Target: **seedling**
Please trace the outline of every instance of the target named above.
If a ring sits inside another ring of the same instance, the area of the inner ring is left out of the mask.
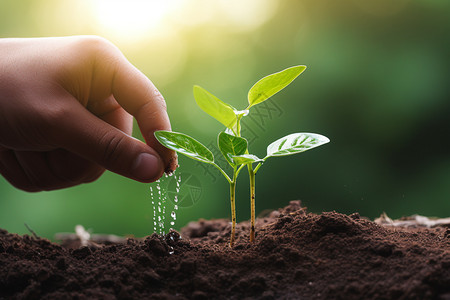
[[[222,154],[233,170],[231,178],[214,160],[214,156],[210,150],[192,137],[182,133],[166,131],[156,131],[155,135],[159,142],[166,147],[196,160],[213,165],[221,172],[230,185],[230,194],[232,225],[230,241],[230,246],[234,246],[235,238],[236,214],[235,207],[235,193],[237,178],[243,167],[247,166],[250,182],[251,224],[250,241],[254,243],[255,237],[255,175],[266,160],[271,157],[285,156],[303,152],[329,142],[328,138],[322,135],[311,133],[296,133],[290,134],[275,141],[268,146],[266,156],[262,159],[250,153],[248,149],[248,141],[241,136],[241,119],[249,114],[250,108],[265,101],[288,85],[305,70],[306,66],[295,66],[279,72],[266,76],[253,85],[248,94],[248,106],[243,110],[238,110],[218,98],[199,86],[194,86],[194,95],[196,102],[201,109],[223,124],[227,128],[218,134],[218,146]]]

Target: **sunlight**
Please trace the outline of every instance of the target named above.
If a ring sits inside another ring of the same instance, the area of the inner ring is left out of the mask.
[[[226,17],[226,24],[230,25],[241,31],[251,31],[256,29],[266,22],[275,14],[278,5],[276,1],[270,0],[219,0],[219,9]]]
[[[271,0],[217,0],[213,1],[209,0],[186,0],[175,10],[171,16],[173,22],[183,26],[197,26],[207,24],[214,26],[224,26],[228,29],[240,31],[251,31],[257,28],[266,22],[276,13],[278,5],[277,1]]]
[[[90,1],[93,8],[95,16],[101,28],[107,35],[111,35],[125,39],[132,39],[141,38],[153,30],[161,26],[167,16],[181,4],[182,0],[95,0]]]
[[[216,1],[204,0],[85,0],[91,7],[100,31],[104,35],[127,40],[133,40],[149,36],[153,32],[166,30],[170,28],[178,30],[186,26],[190,27],[205,24],[220,25],[240,31],[250,31],[256,29],[272,17],[277,9],[276,1],[270,0],[220,0]]]

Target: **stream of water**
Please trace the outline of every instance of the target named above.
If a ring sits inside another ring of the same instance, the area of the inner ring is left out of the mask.
[[[150,185],[150,194],[151,202],[153,209],[153,231],[161,235],[166,235],[166,212],[170,211],[170,223],[169,232],[175,225],[177,217],[178,205],[178,195],[180,190],[181,178],[181,174],[176,176],[175,172],[170,175],[165,175],[154,183]],[[175,191],[171,191],[169,196],[168,189],[168,179],[173,176],[176,183]],[[168,197],[173,197],[173,201],[169,201]],[[173,203],[173,207],[167,208],[171,204]]]

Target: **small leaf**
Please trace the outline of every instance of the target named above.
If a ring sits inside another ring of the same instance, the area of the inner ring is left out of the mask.
[[[177,152],[185,155],[195,160],[211,164],[214,163],[214,157],[211,151],[202,144],[193,138],[185,134],[176,132],[166,131],[156,131],[154,134],[157,140],[164,146]]]
[[[231,156],[231,157],[236,165],[248,164],[251,163],[258,162],[262,162],[263,160],[254,155],[250,154],[245,154],[241,155],[237,155]]]
[[[248,94],[249,107],[260,103],[266,100],[278,92],[283,89],[288,85],[298,76],[306,69],[306,66],[295,66],[286,69],[282,71],[269,75],[263,78],[253,85]]]
[[[231,156],[244,154],[246,151],[248,146],[248,142],[245,138],[239,137],[223,132],[221,132],[218,137],[218,145],[220,150],[230,165],[234,166],[235,164],[230,158]]]
[[[193,89],[194,97],[197,104],[202,110],[220,122],[225,126],[230,129],[234,127],[236,123],[236,118],[235,109],[230,105],[222,101],[201,87],[196,85]]]
[[[290,155],[303,152],[316,147],[320,146],[329,142],[330,140],[326,137],[322,135],[311,133],[293,133],[277,140],[269,145],[267,148],[267,154],[266,158],[276,156],[283,156]]]

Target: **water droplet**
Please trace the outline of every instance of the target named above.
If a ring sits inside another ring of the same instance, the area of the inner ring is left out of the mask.
[[[169,255],[170,255],[174,254],[174,250],[172,246],[169,246]]]
[[[151,201],[153,208],[153,230],[157,233],[163,235],[165,234],[166,214],[167,205],[169,197],[174,197],[173,201],[174,207],[170,214],[170,220],[167,220],[169,225],[174,227],[176,219],[176,212],[178,209],[178,194],[180,191],[181,176],[177,176],[177,174],[173,173],[172,174],[166,175],[160,179],[156,181],[154,186],[150,186],[149,190],[150,190]],[[176,185],[175,192],[168,190],[168,184],[166,180],[174,180]],[[172,177],[173,175],[173,179],[166,179],[166,178]]]

